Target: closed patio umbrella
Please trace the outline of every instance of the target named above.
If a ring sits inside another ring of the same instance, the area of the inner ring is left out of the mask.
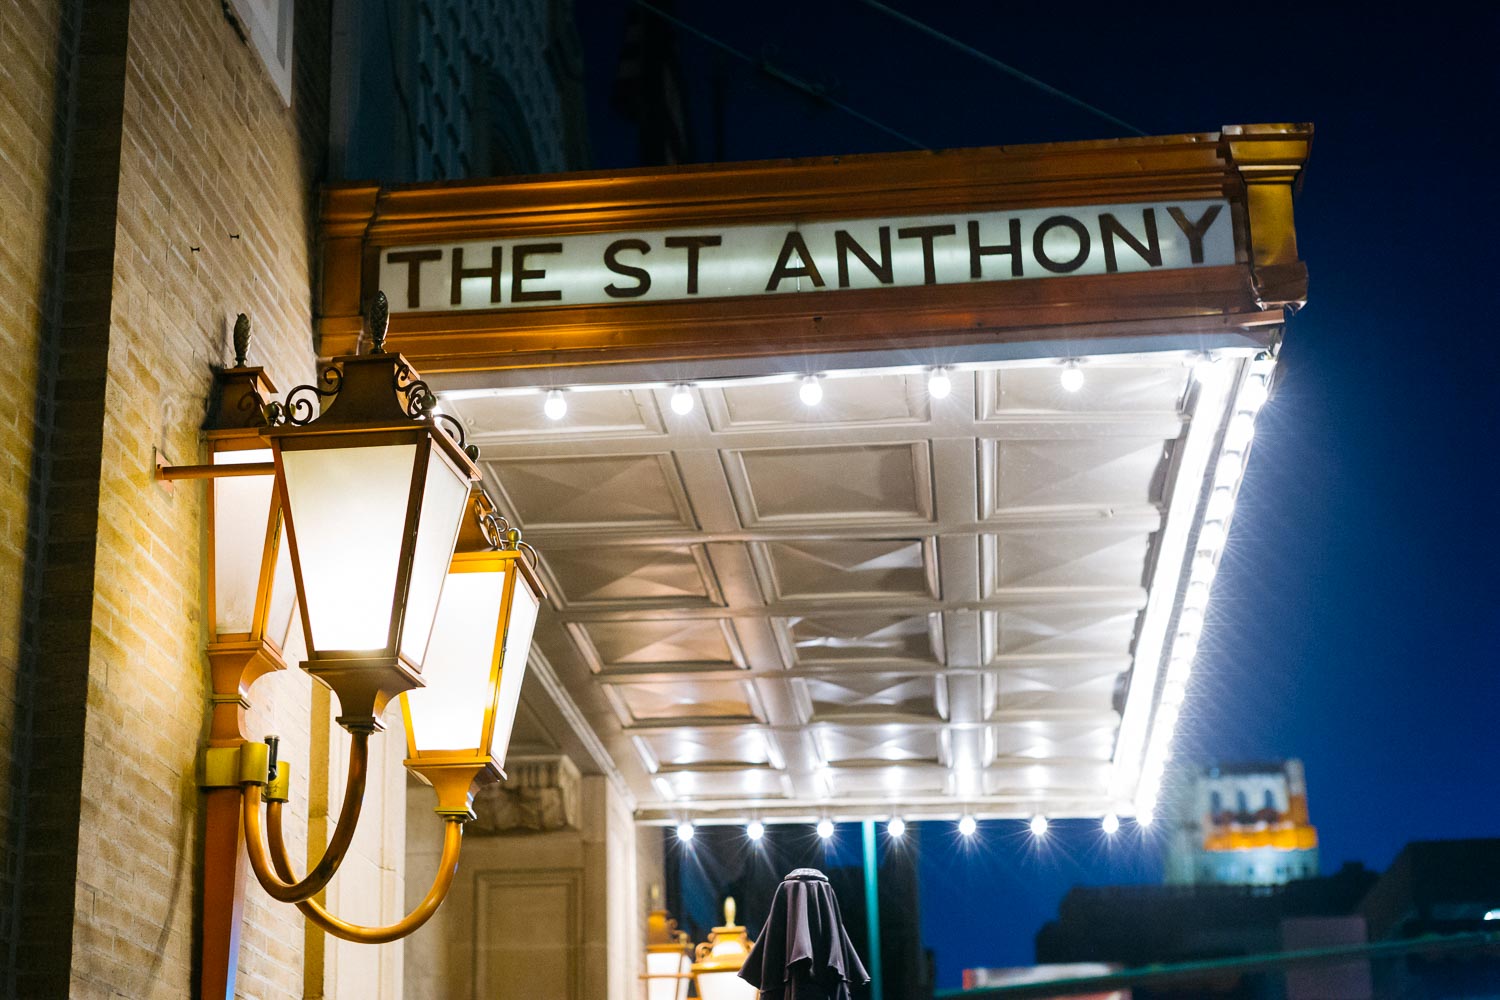
[[[792,870],[778,887],[765,925],[738,975],[760,991],[760,1000],[850,1000],[851,986],[867,984],[870,979],[844,928],[838,901],[826,876],[814,868]]]

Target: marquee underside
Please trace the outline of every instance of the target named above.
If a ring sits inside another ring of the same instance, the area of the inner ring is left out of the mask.
[[[785,360],[779,373],[712,379],[684,369],[675,380],[571,388],[562,420],[544,416],[542,389],[479,385],[469,375],[443,398],[483,451],[487,487],[539,551],[552,605],[537,630],[536,647],[630,786],[643,821],[952,816],[1094,815],[1135,812],[1153,738],[1164,753],[1160,696],[1179,627],[1210,492],[1224,475],[1225,428],[1263,355],[1257,345],[1187,351],[1177,336],[1142,352],[1085,357],[1082,389],[1063,388],[1063,355],[968,363],[951,369],[952,395],[931,398],[927,365],[841,368],[822,377],[823,401],[810,407],[798,398],[807,360]],[[694,405],[686,415],[672,410],[672,392],[686,382]],[[1182,696],[1165,708],[1170,728]]]

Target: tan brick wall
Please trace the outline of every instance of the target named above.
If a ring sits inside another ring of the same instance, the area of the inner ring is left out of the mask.
[[[8,950],[12,930],[13,858],[13,783],[22,776],[14,773],[19,672],[32,509],[31,496],[40,348],[48,299],[49,224],[60,193],[55,179],[57,146],[63,127],[60,117],[65,108],[56,95],[63,30],[60,5],[51,0],[3,0],[0,4],[0,214],[0,370],[0,842],[6,852],[0,860],[0,949]]]
[[[192,992],[194,887],[198,867],[196,761],[206,717],[202,564],[203,488],[191,483],[166,492],[152,480],[154,449],[176,462],[197,462],[211,365],[227,362],[232,317],[243,309],[255,322],[252,354],[284,388],[311,376],[312,199],[323,146],[326,43],[319,4],[298,4],[300,72],[293,108],[285,109],[254,53],[238,39],[216,4],[183,0],[133,0],[129,14],[93,606],[71,996],[181,998]],[[270,903],[252,883],[245,915],[239,993],[250,998],[302,995],[302,921],[291,907]],[[300,783],[291,821],[295,832],[305,822],[310,701],[307,679],[292,673],[263,681],[253,693],[252,732],[278,732]]]

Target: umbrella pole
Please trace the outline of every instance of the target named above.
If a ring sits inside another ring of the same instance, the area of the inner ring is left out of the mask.
[[[883,1000],[883,982],[878,887],[878,862],[874,821],[866,818],[862,823],[863,868],[869,963],[867,968],[871,978],[869,997],[873,1000]]]

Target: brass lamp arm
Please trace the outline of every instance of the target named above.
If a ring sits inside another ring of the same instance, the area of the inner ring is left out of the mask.
[[[268,894],[278,901],[296,903],[308,899],[323,889],[337,872],[353,840],[362,808],[368,770],[368,732],[352,731],[347,782],[339,818],[327,847],[320,859],[303,880],[297,881],[290,871],[272,871],[263,845],[261,815],[262,785],[249,782],[243,785],[243,821],[247,852],[258,881]]]
[[[442,853],[434,881],[424,899],[408,914],[396,923],[382,927],[369,927],[349,923],[331,914],[314,900],[308,899],[295,904],[310,921],[333,936],[356,943],[379,944],[395,941],[412,933],[428,921],[448,894],[456,873],[462,842],[463,818],[445,816],[445,829]],[[291,878],[291,870],[281,833],[281,802],[273,801],[268,804],[267,824],[270,840],[271,860],[281,878]]]

